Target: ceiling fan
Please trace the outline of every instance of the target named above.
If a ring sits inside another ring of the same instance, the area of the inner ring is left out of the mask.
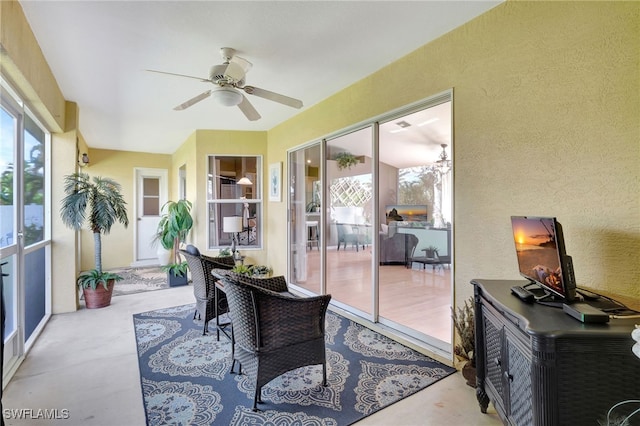
[[[237,106],[250,121],[259,120],[261,116],[241,91],[295,108],[300,108],[304,105],[300,100],[253,86],[245,85],[246,73],[251,69],[252,65],[249,61],[235,55],[235,49],[226,47],[219,50],[223,59],[223,64],[212,66],[209,73],[209,78],[205,78],[154,70],[146,70],[151,72],[195,79],[205,82],[212,83],[215,87],[196,96],[175,107],[174,110],[183,110],[211,96],[224,106]]]

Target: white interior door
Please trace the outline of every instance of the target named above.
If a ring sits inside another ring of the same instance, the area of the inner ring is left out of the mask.
[[[167,202],[168,194],[167,178],[168,174],[167,170],[161,169],[136,169],[136,252],[136,261],[133,263],[137,265],[144,264],[153,264],[158,263],[157,254],[158,245],[154,245],[153,240],[160,218],[162,206]]]

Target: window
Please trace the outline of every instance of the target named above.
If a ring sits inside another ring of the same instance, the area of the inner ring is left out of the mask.
[[[260,178],[262,174],[262,158],[258,156],[213,156],[208,157],[207,199],[208,205],[208,249],[215,249],[227,248],[232,245],[232,239],[235,233],[237,249],[250,248],[262,248],[262,199]],[[225,232],[224,225],[224,218],[233,216],[242,217],[242,232]]]

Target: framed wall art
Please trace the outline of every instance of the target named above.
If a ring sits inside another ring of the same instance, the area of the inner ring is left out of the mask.
[[[268,177],[269,187],[269,201],[278,202],[282,202],[281,195],[281,186],[282,163],[278,162],[279,163],[273,163],[269,165],[269,173]]]

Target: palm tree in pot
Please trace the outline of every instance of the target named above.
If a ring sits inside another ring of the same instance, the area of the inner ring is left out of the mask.
[[[120,184],[109,178],[97,177],[92,178],[84,173],[74,173],[64,177],[64,191],[66,195],[61,202],[60,212],[63,223],[71,229],[81,230],[86,221],[93,234],[94,244],[95,268],[81,273],[76,282],[83,291],[87,308],[98,308],[110,305],[110,303],[114,282],[123,279],[119,275],[103,271],[101,257],[102,252],[101,235],[109,233],[112,226],[118,221],[127,228],[128,222],[126,203],[122,195]]]

